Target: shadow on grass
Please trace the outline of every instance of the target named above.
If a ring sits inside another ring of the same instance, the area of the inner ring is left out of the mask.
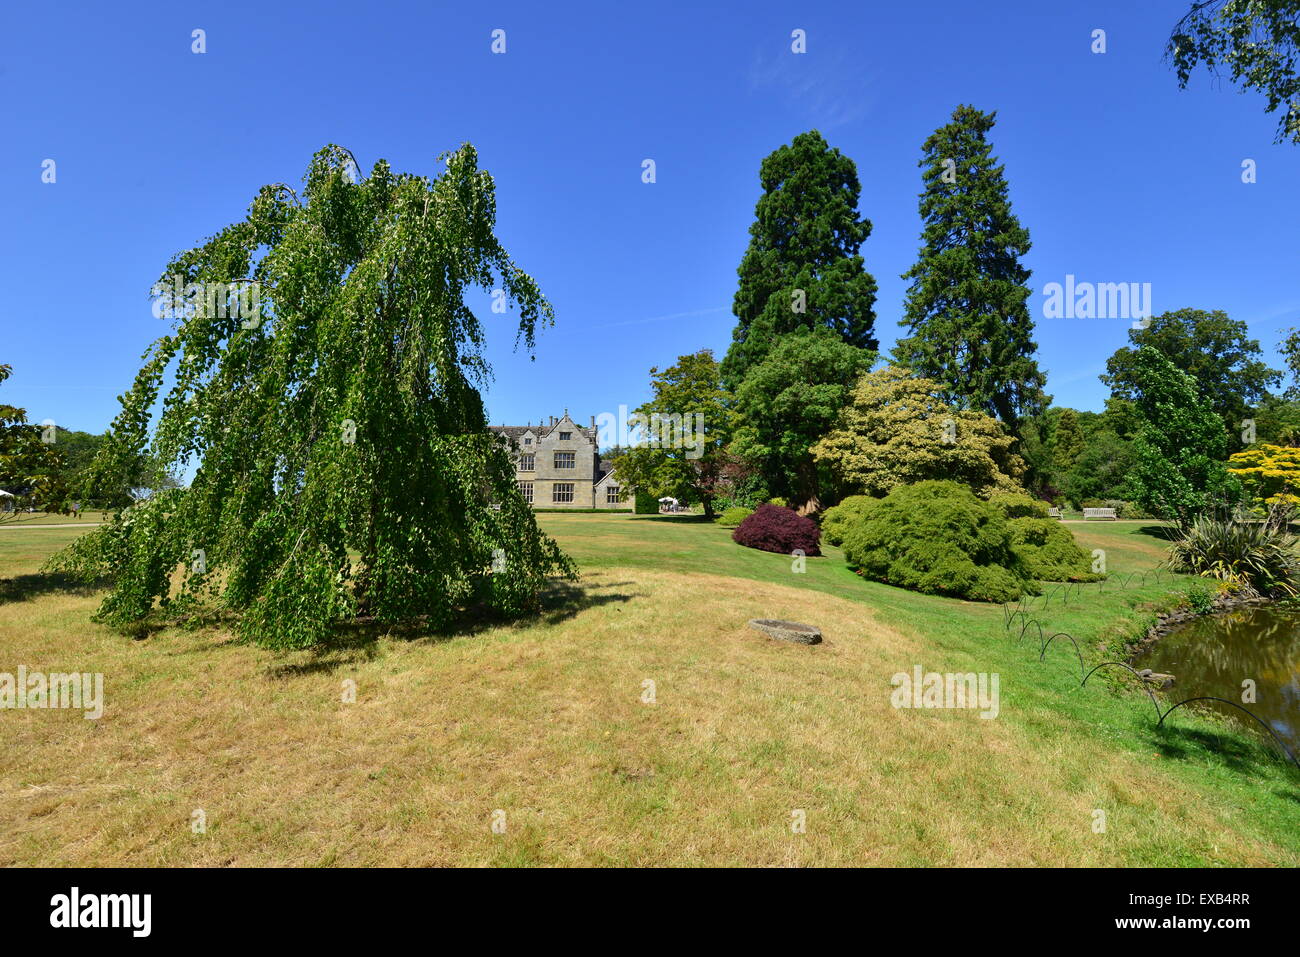
[[[456,638],[471,637],[495,628],[506,627],[523,628],[538,624],[553,626],[573,618],[582,611],[613,603],[625,603],[646,593],[614,592],[600,594],[570,582],[556,581],[549,584],[541,597],[540,607],[532,614],[509,616],[484,607],[467,609],[457,620],[446,628],[435,629],[422,619],[400,622],[385,622],[362,620],[339,625],[329,641],[310,651],[312,659],[305,662],[277,665],[266,669],[267,677],[283,678],[326,673],[374,659],[378,653],[378,641],[383,638],[398,640],[443,643]],[[632,582],[601,583],[600,590],[632,585]]]
[[[89,597],[111,585],[111,579],[104,578],[88,581],[63,573],[35,573],[0,579],[0,603],[19,602],[26,601],[56,592],[81,597]]]
[[[632,515],[633,520],[640,521],[668,522],[682,524],[714,524],[713,520],[701,514],[680,514],[676,515],[670,514],[654,515]]]
[[[1264,735],[1258,739],[1246,739],[1247,732],[1230,733],[1201,728],[1194,728],[1167,723],[1153,730],[1165,757],[1183,761],[1203,763],[1203,754],[1211,754],[1234,772],[1253,779],[1261,778],[1265,767],[1278,767],[1289,772],[1292,786],[1288,792],[1295,800],[1300,801],[1300,790],[1296,790],[1296,785],[1300,785],[1300,772],[1279,746]]]
[[[1174,541],[1178,539],[1179,535],[1177,528],[1171,525],[1144,525],[1136,529],[1137,534],[1143,535],[1159,539],[1163,541]]]

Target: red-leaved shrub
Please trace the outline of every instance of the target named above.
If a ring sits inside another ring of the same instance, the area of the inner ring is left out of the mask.
[[[744,546],[776,553],[789,554],[800,548],[806,556],[820,556],[819,544],[820,530],[812,519],[800,516],[793,509],[767,504],[759,506],[752,514],[743,520],[733,533],[733,540]]]

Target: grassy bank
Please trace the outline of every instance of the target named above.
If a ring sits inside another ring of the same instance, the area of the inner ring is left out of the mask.
[[[1004,629],[1001,609],[900,591],[852,576],[834,548],[795,574],[789,558],[739,548],[726,530],[685,517],[546,514],[538,518],[578,562],[584,579],[552,593],[542,619],[443,640],[383,638],[314,654],[279,655],[231,642],[224,633],[168,631],[136,643],[89,622],[98,597],[30,576],[44,556],[85,529],[36,529],[0,535],[0,670],[99,671],[106,676],[106,711],[98,722],[66,711],[0,711],[0,864],[789,864],[1294,865],[1300,862],[1300,778],[1253,735],[1183,711],[1158,733],[1146,697],[1092,682],[1081,690],[1074,651],[1058,642],[1039,663],[1037,646]],[[1113,582],[1037,611],[1046,628],[1071,632],[1097,661],[1097,645],[1143,622],[1146,605],[1187,584],[1115,580],[1157,564],[1164,544],[1138,524],[1072,526],[1085,549],[1104,548]],[[987,721],[972,711],[895,709],[890,676],[919,664],[927,671],[999,673],[1001,713]],[[821,626],[827,640],[811,649],[772,642],[745,626],[754,617],[792,618]],[[196,809],[206,814],[206,834],[191,831]],[[356,682],[356,703],[343,703],[344,681]],[[505,834],[490,829],[496,810],[505,811]],[[791,833],[796,811],[806,818],[806,833]]]

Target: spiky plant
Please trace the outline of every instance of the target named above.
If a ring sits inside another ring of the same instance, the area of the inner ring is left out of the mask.
[[[1194,519],[1184,533],[1170,546],[1170,566],[1176,571],[1189,572],[1226,582],[1260,595],[1294,597],[1297,593],[1297,580],[1300,576],[1300,560],[1296,553],[1296,540],[1289,532],[1266,523],[1246,522],[1203,515]]]

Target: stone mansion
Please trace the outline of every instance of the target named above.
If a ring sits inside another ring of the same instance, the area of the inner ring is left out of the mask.
[[[518,483],[524,498],[534,508],[629,509],[632,502],[624,500],[612,467],[601,463],[594,415],[589,427],[578,427],[566,411],[562,418],[550,417],[549,424],[518,426],[489,426],[490,430],[507,440],[515,463]]]

